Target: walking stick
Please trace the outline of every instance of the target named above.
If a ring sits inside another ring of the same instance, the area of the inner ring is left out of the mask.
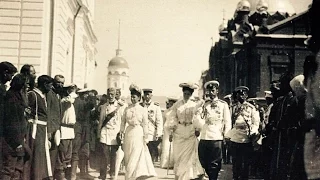
[[[171,151],[171,146],[172,142],[170,142],[169,149],[169,156],[167,166],[167,175],[169,175],[169,167],[170,163]]]

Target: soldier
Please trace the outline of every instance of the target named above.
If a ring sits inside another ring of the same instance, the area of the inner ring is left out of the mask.
[[[61,142],[58,149],[58,155],[56,168],[55,173],[55,178],[58,180],[64,180],[65,178],[69,180],[71,177],[71,168],[72,146],[72,142],[74,138],[74,126],[76,121],[76,117],[74,105],[73,104],[78,95],[75,92],[77,88],[78,87],[74,84],[69,84],[64,87],[64,93],[60,93],[62,94],[61,99],[61,110],[62,114],[61,127],[60,126],[61,132]]]
[[[96,99],[89,96],[90,90],[88,89],[83,89],[78,91],[79,97],[75,99],[74,105],[76,114],[76,121],[74,129],[75,133],[75,137],[73,141],[72,164],[72,168],[71,179],[76,179],[76,171],[79,163],[80,175],[83,178],[94,179],[90,177],[87,171],[88,160],[90,151],[89,147],[90,135],[90,112],[94,107],[96,103]]]
[[[61,95],[63,87],[65,81],[64,76],[60,75],[56,75],[53,80],[53,88],[46,95],[47,100],[48,118],[48,138],[50,142],[51,146],[50,151],[51,166],[52,166],[53,173],[55,176],[55,166],[57,159],[58,150],[60,134],[60,127],[62,118],[61,103]]]
[[[210,180],[215,180],[218,178],[218,174],[221,168],[222,154],[222,147],[224,136],[231,128],[231,116],[229,108],[227,102],[226,102],[217,98],[219,83],[218,81],[208,81],[204,86],[206,91],[210,98],[210,100],[207,100],[198,110],[196,114],[196,120],[198,127],[201,132],[199,146],[198,145],[199,159],[202,166],[205,170]]]
[[[99,179],[106,179],[107,171],[107,167],[109,163],[110,166],[110,175],[113,180],[115,173],[115,164],[116,152],[119,147],[117,140],[117,135],[120,130],[121,119],[122,113],[118,110],[124,105],[115,99],[116,91],[114,88],[109,88],[107,91],[107,95],[108,99],[107,103],[101,106],[101,110],[100,115],[98,130],[100,138],[100,141],[103,153],[103,157],[101,158],[100,175]]]
[[[143,89],[144,95],[144,101],[141,105],[148,110],[148,130],[149,128],[148,137],[148,142],[149,140],[148,146],[152,159],[153,162],[157,161],[158,153],[158,146],[161,141],[163,133],[163,119],[161,110],[159,104],[155,102],[152,102],[152,89]]]
[[[232,106],[232,119],[234,123],[232,130],[229,131],[226,138],[230,139],[233,153],[232,155],[233,171],[233,178],[236,180],[242,179],[244,180],[248,179],[249,171],[249,165],[251,153],[253,152],[253,147],[252,143],[253,139],[258,133],[260,119],[259,114],[255,107],[246,101],[248,95],[249,88],[244,86],[240,86],[235,89],[235,94],[238,102]]]

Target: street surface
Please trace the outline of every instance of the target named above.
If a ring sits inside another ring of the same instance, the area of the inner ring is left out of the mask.
[[[158,176],[156,177],[150,178],[147,180],[173,180],[174,178],[174,174],[172,169],[170,170],[169,171],[169,175],[167,175],[167,169],[163,169],[159,167],[159,162],[156,162],[155,164],[156,172]],[[232,166],[230,165],[223,165],[222,169],[220,172],[219,176],[219,180],[232,180]],[[90,173],[91,176],[95,177],[95,180],[98,180],[99,172],[100,171],[95,171],[93,169]],[[120,173],[118,177],[118,180],[125,180],[125,178],[124,173]],[[110,178],[108,175],[108,179],[110,179]]]

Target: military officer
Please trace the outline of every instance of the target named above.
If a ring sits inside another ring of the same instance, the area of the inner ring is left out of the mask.
[[[118,149],[119,145],[117,141],[117,135],[120,130],[121,119],[122,113],[118,110],[124,105],[115,99],[116,92],[116,88],[109,88],[107,91],[108,102],[101,106],[100,118],[99,121],[100,141],[103,152],[103,158],[101,158],[100,179],[106,179],[107,166],[110,162],[110,175],[112,179],[115,172],[115,162],[116,152]]]
[[[218,178],[218,174],[221,168],[222,154],[222,148],[224,136],[231,128],[231,116],[229,108],[227,102],[226,102],[217,98],[219,82],[214,80],[208,82],[204,85],[206,93],[210,99],[206,100],[202,107],[197,110],[195,122],[197,128],[201,131],[200,136],[200,140],[198,148],[199,158],[202,166],[205,170],[210,180],[215,180]]]
[[[227,138],[230,138],[233,151],[232,157],[233,169],[233,179],[237,180],[239,179],[244,180],[248,179],[249,169],[249,164],[250,156],[253,152],[252,139],[258,134],[259,124],[260,120],[259,113],[254,106],[246,101],[248,94],[249,88],[244,86],[240,86],[235,89],[235,91],[237,102],[231,107],[232,113],[231,119],[234,123],[233,128],[227,134]]]
[[[158,150],[158,146],[161,141],[161,140],[163,133],[163,119],[161,109],[159,104],[155,102],[152,102],[152,94],[153,90],[151,89],[143,89],[144,96],[144,101],[141,105],[148,110],[148,142],[149,140],[148,146],[151,156],[153,162],[157,161],[157,159],[159,155]]]

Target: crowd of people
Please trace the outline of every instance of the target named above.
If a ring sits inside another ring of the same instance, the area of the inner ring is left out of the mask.
[[[320,123],[319,119],[320,99],[320,76],[318,68],[319,62],[320,39],[317,18],[319,14],[320,0],[314,0],[310,9],[311,21],[311,36],[305,42],[314,55],[306,57],[303,74],[294,77],[291,73],[286,72],[277,80],[271,82],[270,89],[265,91],[267,107],[260,106],[257,102],[248,100],[249,87],[243,86],[236,87],[232,94],[225,96],[224,100],[219,99],[219,82],[214,80],[204,83],[204,97],[195,100],[193,94],[198,85],[191,83],[181,83],[182,98],[167,98],[167,109],[162,112],[159,104],[152,101],[152,89],[141,89],[133,83],[129,89],[131,93],[130,104],[121,98],[121,89],[108,88],[107,93],[99,97],[97,91],[85,88],[80,90],[75,84],[65,84],[64,75],[49,76],[43,75],[36,77],[34,66],[26,64],[19,70],[9,62],[0,63],[0,179],[4,180],[83,179],[94,179],[88,174],[91,168],[98,169],[100,173],[99,179],[106,179],[108,173],[112,179],[117,179],[119,171],[124,171],[126,180],[145,179],[157,176],[154,165],[160,158],[160,168],[173,168],[176,180],[203,179],[217,180],[223,163],[232,163],[233,180],[245,180],[252,176],[267,180],[282,180],[287,179],[298,180],[311,179],[320,180]],[[80,173],[76,174],[79,167]]]
[[[217,179],[223,163],[232,163],[233,179],[247,179],[251,176],[266,179],[306,179],[309,171],[303,167],[314,166],[303,159],[310,158],[306,152],[313,150],[304,146],[311,141],[305,141],[305,136],[313,130],[314,126],[306,121],[307,117],[305,113],[307,90],[305,84],[307,74],[294,77],[289,73],[285,73],[279,80],[271,82],[270,91],[266,91],[266,107],[254,101],[248,101],[249,88],[242,86],[237,87],[232,94],[225,96],[223,100],[218,98],[219,82],[214,80],[204,83],[204,97],[200,99],[194,98],[193,93],[199,87],[193,83],[181,83],[182,98],[171,97],[167,99],[166,110],[162,111],[158,102],[152,101],[153,89],[141,89],[133,83],[129,89],[131,93],[130,103],[121,97],[121,89],[108,88],[107,93],[99,97],[95,90],[85,88],[80,90],[75,84],[65,84],[65,79],[63,75],[50,76],[44,75],[37,77],[33,65],[24,65],[19,72],[15,66],[8,62],[0,62],[1,94],[1,142],[2,156],[1,179],[55,179],[59,180],[70,179],[94,179],[88,174],[91,167],[100,171],[99,179],[107,179],[107,173],[113,179],[117,179],[120,170],[124,171],[126,179],[145,179],[157,176],[154,165],[158,160],[161,168],[173,169],[176,180],[199,179]],[[306,60],[305,69],[314,61]],[[81,172],[77,175],[77,167]],[[5,86],[10,82],[10,87]]]

